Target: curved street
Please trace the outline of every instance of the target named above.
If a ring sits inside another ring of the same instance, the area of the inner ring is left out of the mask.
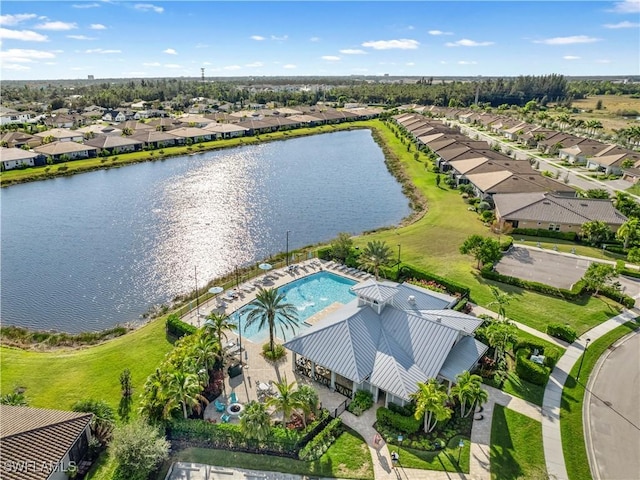
[[[591,470],[594,480],[631,480],[640,478],[640,367],[640,335],[636,332],[616,343],[600,358],[588,382],[584,405],[584,417],[585,437]]]

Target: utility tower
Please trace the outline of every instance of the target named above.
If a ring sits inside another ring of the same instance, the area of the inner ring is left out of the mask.
[[[201,80],[203,84],[205,80],[205,73],[204,75],[205,69],[203,66],[201,69]]]

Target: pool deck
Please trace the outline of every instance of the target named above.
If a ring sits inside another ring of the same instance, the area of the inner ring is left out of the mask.
[[[243,374],[232,378],[225,374],[225,392],[218,400],[228,404],[228,398],[231,392],[235,393],[240,404],[259,399],[258,383],[278,382],[285,379],[289,382],[307,383],[309,380],[295,374],[293,368],[292,353],[287,351],[287,356],[275,364],[266,360],[262,355],[262,346],[264,342],[254,343],[243,336],[241,342],[242,348],[240,352],[227,356],[227,364],[243,362]],[[224,309],[217,307],[217,299],[214,297],[199,305],[200,319],[195,309],[183,316],[182,320],[195,326],[202,326],[205,316],[213,311],[230,314],[247,305],[254,300],[258,289],[254,288],[251,292],[242,291],[242,286],[248,283],[258,283],[265,288],[281,287],[291,282],[322,271],[333,273],[360,282],[372,276],[361,277],[336,269],[336,263],[314,259],[300,262],[296,271],[288,272],[285,268],[268,271],[266,283],[257,282],[266,276],[262,275],[240,285],[238,299],[228,300],[221,294],[226,305]],[[329,389],[323,389],[325,394],[323,399],[324,407],[335,408],[345,399],[341,395],[331,392],[332,396],[327,396]],[[342,305],[335,303],[305,321],[309,323],[315,323]],[[213,401],[205,411],[204,418],[219,421],[223,412],[217,412]],[[236,332],[227,332],[227,342],[238,343],[240,339]],[[231,417],[231,423],[238,422],[237,418]]]

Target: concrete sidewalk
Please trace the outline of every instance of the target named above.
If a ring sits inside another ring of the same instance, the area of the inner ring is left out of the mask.
[[[639,313],[627,310],[621,314],[597,326],[585,333],[573,343],[569,347],[560,359],[552,372],[546,387],[543,401],[542,414],[542,430],[545,459],[548,475],[557,480],[568,480],[568,476],[562,447],[560,425],[560,408],[563,387],[571,370],[584,351],[587,337],[592,342],[619,326],[635,318]]]

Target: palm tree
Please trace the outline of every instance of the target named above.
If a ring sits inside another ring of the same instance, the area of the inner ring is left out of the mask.
[[[277,411],[281,411],[283,416],[283,425],[285,427],[294,409],[302,407],[300,400],[300,398],[296,397],[294,388],[295,386],[295,382],[288,384],[286,377],[281,381],[274,384],[277,390],[277,395],[268,399],[266,403],[269,406],[274,406]]]
[[[246,404],[243,412],[240,418],[240,426],[243,433],[247,438],[259,441],[263,441],[267,439],[271,430],[271,418],[264,403],[260,403],[255,401],[252,401]]]
[[[293,394],[298,405],[303,412],[303,422],[306,427],[308,416],[312,413],[316,413],[319,401],[318,395],[314,388],[308,385],[302,385]]]
[[[489,395],[487,391],[481,387],[481,382],[478,384],[473,386],[471,390],[470,399],[470,407],[468,415],[474,410],[476,405],[480,406],[485,403],[489,400]]]
[[[368,242],[368,243],[359,258],[360,266],[366,270],[374,272],[376,281],[379,281],[379,268],[390,263],[392,255],[390,247],[384,241],[376,240]]]
[[[424,432],[429,434],[435,427],[437,422],[446,420],[450,418],[452,414],[451,409],[444,404],[448,397],[443,385],[434,379],[431,379],[425,383],[418,382],[418,392],[409,395],[416,403],[415,419],[420,419],[424,414]]]
[[[479,391],[480,390],[489,397],[486,391],[481,389],[482,379],[479,375],[471,374],[467,371],[464,372],[456,376],[457,384],[451,389],[451,394],[457,398],[461,405],[461,416],[464,417],[473,411],[473,406],[476,401],[478,401],[478,397],[482,395]],[[466,405],[469,404],[469,410],[465,416]],[[486,402],[485,398],[482,403]]]
[[[193,344],[191,354],[196,363],[196,371],[200,371],[202,369],[208,372],[212,370],[215,364],[216,359],[220,357],[222,351],[219,342],[215,337],[201,334],[198,337],[194,345]]]
[[[640,220],[637,218],[630,218],[619,227],[616,233],[616,237],[624,242],[623,248],[626,250],[629,246],[629,242],[637,238],[640,231]]]
[[[204,324],[205,330],[214,334],[221,349],[223,347],[222,339],[227,340],[226,330],[231,331],[237,330],[237,325],[230,321],[228,315],[220,315],[212,311],[206,318]]]
[[[508,345],[517,341],[518,337],[516,331],[516,327],[509,323],[503,322],[492,322],[483,330],[486,336],[490,346],[494,348],[494,361],[497,361],[498,355],[501,359]]]
[[[177,406],[181,406],[184,419],[188,419],[188,413],[193,410],[200,411],[201,407],[201,402],[208,404],[208,400],[201,394],[202,388],[198,375],[193,373],[188,373],[181,370],[176,370],[168,374],[168,383],[166,386],[167,402],[163,412],[165,418],[169,418],[171,413]]]
[[[506,292],[502,292],[495,286],[491,285],[490,288],[492,293],[494,297],[494,301],[490,302],[487,306],[487,308],[497,304],[498,312],[498,320],[506,321],[506,306],[508,306],[511,300],[511,295]]]
[[[259,321],[259,328],[262,329],[268,324],[270,338],[269,345],[272,352],[275,348],[274,337],[275,339],[276,321],[279,325],[284,338],[285,330],[297,328],[297,310],[292,304],[284,302],[284,294],[279,294],[277,288],[267,289],[260,288],[255,299],[250,305],[252,308],[248,314],[246,322],[246,329],[255,322]]]

